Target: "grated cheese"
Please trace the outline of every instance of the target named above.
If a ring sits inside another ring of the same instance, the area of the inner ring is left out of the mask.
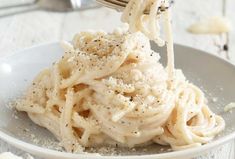
[[[210,17],[206,19],[204,19],[193,24],[186,30],[189,32],[195,34],[219,34],[226,33],[232,30],[230,29],[232,28],[230,23],[229,20],[223,17],[217,16],[213,16],[215,17]]]

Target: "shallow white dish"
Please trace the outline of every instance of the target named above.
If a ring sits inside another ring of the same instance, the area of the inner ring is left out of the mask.
[[[203,89],[208,98],[210,108],[215,112],[223,116],[226,122],[226,130],[212,142],[197,148],[195,148],[174,152],[161,152],[161,146],[155,144],[147,147],[147,151],[142,148],[135,149],[137,151],[121,150],[124,154],[120,156],[101,156],[93,154],[72,154],[53,150],[45,147],[45,141],[50,141],[48,145],[56,142],[52,134],[43,128],[37,126],[30,121],[25,113],[19,113],[14,110],[7,108],[7,104],[13,99],[20,96],[24,91],[38,72],[44,68],[49,66],[61,56],[63,52],[58,43],[51,43],[30,48],[0,59],[0,138],[19,148],[37,156],[52,159],[87,159],[85,158],[94,159],[115,159],[164,159],[175,158],[173,159],[192,157],[200,155],[208,151],[213,149],[231,139],[235,137],[235,125],[233,121],[235,121],[235,113],[225,113],[223,109],[225,105],[235,100],[234,92],[235,88],[234,82],[235,80],[235,66],[219,58],[204,52],[191,48],[179,45],[175,45],[176,59],[176,67],[182,69],[188,79]],[[164,48],[158,48],[153,44],[154,49],[161,53],[163,64],[166,60]],[[212,98],[216,98],[219,102],[212,102]]]

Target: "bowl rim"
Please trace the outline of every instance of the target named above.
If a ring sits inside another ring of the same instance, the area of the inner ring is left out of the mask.
[[[192,157],[198,153],[202,153],[210,149],[212,149],[218,146],[223,144],[228,141],[234,138],[235,138],[235,131],[234,131],[229,134],[209,143],[201,146],[179,151],[165,152],[156,154],[144,155],[119,156],[104,156],[94,153],[86,153],[74,154],[66,152],[62,152],[54,150],[48,148],[44,148],[33,144],[28,143],[19,139],[13,137],[5,133],[0,130],[0,139],[24,151],[29,151],[34,153],[32,154],[41,154],[41,156],[51,156],[63,158],[78,158],[83,159],[87,158],[104,159],[144,159],[144,158],[149,159],[172,158],[189,156]],[[59,45],[60,43],[59,41],[55,41],[53,42],[49,42],[36,45],[23,49],[22,50],[13,52],[7,55],[4,55],[0,57],[0,62],[4,62],[3,61],[15,56],[21,56],[27,51],[33,50],[38,48],[39,47],[48,47],[54,45]],[[210,56],[210,58],[214,58],[225,64],[229,65],[235,69],[235,65],[231,63],[231,61],[222,58],[218,55],[214,54],[195,48],[175,43],[174,46],[177,47],[185,49],[193,50],[199,53],[200,54],[205,54],[206,56]]]

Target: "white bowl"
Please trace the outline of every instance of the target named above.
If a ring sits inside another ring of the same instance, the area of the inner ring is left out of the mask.
[[[206,152],[230,140],[235,137],[234,129],[235,113],[225,113],[223,109],[225,105],[235,100],[234,96],[235,84],[235,66],[217,57],[195,49],[179,45],[175,45],[176,59],[176,67],[182,69],[189,80],[199,86],[205,91],[208,98],[210,108],[216,113],[222,116],[226,122],[226,130],[220,135],[214,139],[211,143],[195,148],[173,152],[161,152],[161,146],[155,144],[147,147],[147,151],[140,148],[136,149],[136,151],[122,150],[124,155],[118,156],[101,156],[94,154],[73,154],[64,152],[60,152],[49,148],[44,148],[45,141],[55,142],[55,139],[50,132],[32,123],[25,113],[15,111],[7,107],[8,103],[15,98],[20,96],[24,91],[38,72],[44,68],[49,66],[62,55],[63,52],[58,43],[51,43],[30,48],[0,59],[0,138],[13,145],[21,149],[37,156],[53,159],[106,159],[154,159],[167,159],[172,158],[176,159],[180,158],[193,157]],[[166,55],[164,48],[158,48],[153,44],[154,49],[161,53],[163,63],[165,63]],[[217,98],[219,102],[212,102],[213,97]]]

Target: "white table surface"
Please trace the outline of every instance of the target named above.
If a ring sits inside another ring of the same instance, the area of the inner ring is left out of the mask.
[[[103,8],[98,9],[78,12],[60,13],[41,11],[36,11],[13,16],[1,17],[0,20],[0,57],[24,48],[43,43],[61,40],[71,40],[74,34],[82,30],[95,29],[101,29],[107,31],[112,31],[115,27],[120,25],[120,14],[111,10]],[[226,42],[226,36],[222,37],[215,35],[192,35],[186,32],[186,28],[195,21],[205,17],[219,15],[225,15],[230,19],[232,23],[235,23],[235,15],[234,17],[235,4],[235,0],[175,0],[173,20],[175,42],[207,51],[213,54],[219,54],[223,59],[225,56],[225,52],[220,50],[218,46],[223,46]],[[235,159],[235,154],[234,156],[235,149],[234,145],[235,141],[232,140],[224,145],[210,152],[206,155],[200,156],[194,159]],[[235,63],[235,30],[228,34],[229,41],[228,44],[231,62]],[[25,153],[13,147],[2,141],[0,141],[0,152],[10,151],[21,156]],[[0,6],[10,2],[17,1],[15,0],[0,0]],[[10,11],[6,10],[4,11],[0,11],[0,15],[8,13]]]

